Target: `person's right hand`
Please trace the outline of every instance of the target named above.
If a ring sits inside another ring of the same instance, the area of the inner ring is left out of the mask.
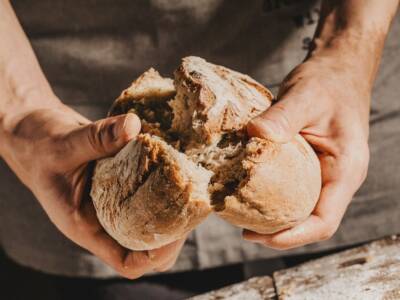
[[[346,210],[354,195],[365,179],[367,174],[369,158],[368,140],[369,124],[369,107],[371,91],[370,82],[365,74],[360,74],[353,68],[338,59],[338,52],[335,56],[312,57],[295,68],[282,83],[278,96],[278,101],[264,112],[251,121],[247,128],[251,136],[257,136],[278,143],[286,143],[292,140],[295,135],[299,133],[304,137],[315,150],[320,161],[322,182],[320,197],[312,213],[307,219],[293,227],[273,234],[260,234],[247,230],[243,234],[245,239],[262,244],[268,247],[284,250],[302,246],[312,243],[320,242],[331,238],[338,228]]]
[[[61,104],[51,108],[32,110],[8,119],[4,122],[1,146],[1,155],[20,179],[33,193],[39,201],[51,220],[63,234],[80,246],[88,250],[112,267],[122,276],[133,279],[152,271],[163,271],[169,269],[175,262],[184,242],[183,239],[158,249],[147,251],[130,251],[124,248],[108,235],[98,221],[93,204],[88,195],[87,189],[90,173],[89,162],[101,158],[113,155],[140,132],[140,121],[136,115],[130,114],[103,119],[93,123],[69,108]]]

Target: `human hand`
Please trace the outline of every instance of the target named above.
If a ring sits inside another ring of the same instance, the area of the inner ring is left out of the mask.
[[[281,86],[276,104],[263,113],[248,124],[249,135],[262,137],[280,143],[289,142],[298,132],[311,144],[317,153],[320,161],[322,176],[322,188],[319,200],[310,217],[300,224],[292,228],[274,234],[264,235],[245,230],[243,235],[246,240],[261,243],[269,247],[279,249],[287,249],[328,239],[335,233],[348,206],[353,196],[366,177],[369,159],[368,140],[370,90],[369,81],[365,80],[345,65],[341,65],[339,61],[328,57],[318,58],[312,57],[290,73]]]
[[[388,33],[391,21],[397,10],[399,0],[385,1],[385,5],[372,1],[366,3],[355,0],[346,1],[323,1],[320,12],[320,18],[306,61],[293,70],[281,85],[277,103],[247,125],[250,134],[282,143],[289,141],[298,132],[313,146],[320,160],[322,180],[322,188],[319,200],[311,216],[302,223],[290,229],[270,235],[261,235],[247,230],[243,234],[245,239],[261,243],[269,247],[280,249],[287,249],[328,239],[335,233],[351,199],[366,177],[369,158],[368,142],[369,120],[369,106],[372,87],[379,65],[385,39]]]
[[[55,107],[40,109],[35,109],[7,120],[2,137],[1,154],[16,174],[35,195],[51,220],[63,234],[76,243],[91,252],[116,270],[121,275],[128,278],[137,278],[148,272],[168,270],[174,263],[183,245],[183,239],[158,249],[147,251],[130,251],[122,247],[106,233],[98,221],[94,207],[88,193],[88,184],[91,175],[89,162],[104,157],[113,155],[140,132],[140,121],[136,115],[130,114],[103,119],[93,123],[69,108],[61,104]]]

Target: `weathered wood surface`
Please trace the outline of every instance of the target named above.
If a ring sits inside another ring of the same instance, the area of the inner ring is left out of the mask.
[[[197,296],[189,299],[192,300],[220,300],[224,299],[241,300],[266,300],[275,299],[275,290],[273,286],[272,278],[267,276],[261,277],[255,277],[243,282],[226,287],[221,289]]]
[[[273,279],[267,276],[263,277],[256,277],[244,282],[229,286],[219,290],[191,298],[193,300],[220,300],[224,299],[243,300],[275,299],[284,300],[350,300],[355,299],[370,300],[400,300],[400,235],[390,237],[348,250],[331,255],[302,264],[296,267],[283,270],[274,273]]]
[[[381,299],[388,300],[400,299],[400,236],[392,236],[392,237],[370,243],[360,247],[355,248],[308,262],[296,267],[276,272],[273,277],[277,288],[278,298],[284,300],[293,300],[304,299],[311,300],[315,299],[332,300],[350,299],[375,300]]]

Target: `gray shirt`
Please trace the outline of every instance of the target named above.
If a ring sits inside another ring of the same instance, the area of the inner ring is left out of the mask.
[[[12,3],[37,55],[43,69],[56,93],[64,102],[91,119],[104,117],[110,104],[135,77],[152,65],[164,75],[170,75],[182,56],[196,55],[250,75],[276,92],[277,87],[286,74],[304,58],[318,19],[318,7],[315,1],[268,0],[264,1],[201,0],[197,1],[171,0],[93,0],[89,1],[67,0],[20,0]],[[227,264],[296,253],[313,252],[363,241],[398,232],[400,225],[400,148],[400,87],[399,83],[400,63],[400,47],[397,39],[400,34],[400,18],[396,18],[386,45],[382,66],[374,90],[371,115],[371,134],[370,138],[371,160],[368,178],[354,199],[338,231],[331,240],[284,252],[275,251],[241,240],[241,231],[212,215],[190,235],[174,270],[202,269]],[[0,160],[0,245],[8,255],[21,264],[50,273],[77,276],[109,277],[117,275],[96,258],[64,237],[50,221],[30,191],[21,184],[4,162]]]

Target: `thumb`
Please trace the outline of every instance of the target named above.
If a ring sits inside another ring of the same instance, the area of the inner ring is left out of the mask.
[[[121,149],[140,132],[141,123],[138,117],[135,114],[129,113],[128,114],[102,119],[79,128],[73,131],[68,135],[67,140],[70,149],[69,154],[70,156],[68,160],[73,164],[80,164],[115,154]]]
[[[289,141],[305,127],[308,125],[308,116],[306,110],[304,101],[293,100],[293,98],[286,98],[277,102],[265,111],[250,121],[247,126],[247,130],[250,136],[254,136],[263,138],[279,143],[285,143]]]

